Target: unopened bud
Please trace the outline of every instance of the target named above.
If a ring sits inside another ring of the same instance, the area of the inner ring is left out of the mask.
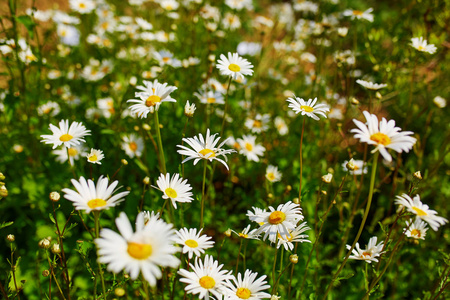
[[[323,195],[327,195],[327,192],[325,190],[321,190],[321,192]]]
[[[144,130],[149,131],[151,130],[151,126],[146,123],[145,122],[142,126],[142,127]]]
[[[273,194],[271,193],[270,193],[266,196],[269,198],[273,198]]]
[[[286,188],[287,191],[291,191],[292,190],[292,186],[291,185],[287,185]]]
[[[13,234],[9,234],[8,236],[7,234],[7,240],[10,242],[14,242],[15,240],[15,236]]]
[[[125,295],[125,290],[122,288],[116,288],[114,291],[114,293],[117,297],[121,297]]]
[[[127,164],[128,166],[128,164],[127,160],[123,159],[122,158],[121,163],[126,166]]]
[[[300,204],[299,198],[294,198],[293,201],[293,203],[298,204]]]
[[[55,243],[56,244],[53,244],[51,249],[52,253],[57,254],[59,254],[61,252],[60,245]]]
[[[54,202],[56,202],[60,200],[60,194],[58,192],[54,191],[55,192],[51,192],[49,196],[50,200]]]
[[[132,76],[129,81],[130,85],[135,86],[137,82],[137,78],[134,76]]]
[[[357,167],[353,159],[354,158],[350,159],[346,165],[346,167],[348,170],[355,171],[353,170],[357,169]]]
[[[360,102],[358,102],[360,101],[355,98],[353,96],[351,99],[351,104],[355,105],[359,105]]]
[[[6,178],[3,173],[0,172],[0,180],[4,180]]]
[[[148,185],[150,182],[150,178],[147,176],[143,179],[143,183],[146,185]]]
[[[194,113],[196,109],[195,104],[189,104],[189,100],[188,100],[185,106],[184,111],[185,115],[188,117],[193,117]]]
[[[42,272],[42,276],[47,277],[51,274],[50,273],[49,270],[45,270]]]
[[[7,197],[8,195],[8,191],[6,187],[6,185],[5,187],[4,185],[0,187],[0,197]]]
[[[418,171],[414,173],[413,176],[418,179],[421,180],[422,180],[422,176],[420,171]]]
[[[322,176],[322,181],[325,183],[329,184],[331,181],[333,177],[334,176],[330,173],[327,174]]]
[[[231,235],[231,229],[229,228],[224,232],[225,236],[230,237]]]
[[[50,246],[50,241],[48,239],[44,238],[45,239],[40,240],[38,244],[39,247],[44,249],[48,249]]]
[[[292,254],[294,255],[290,255],[289,259],[291,263],[296,264],[298,263],[298,255],[296,254]]]
[[[346,27],[341,27],[337,29],[337,32],[339,36],[344,37],[348,34],[348,28]]]
[[[375,96],[376,96],[377,99],[382,99],[383,97],[381,93],[380,92],[376,92]]]

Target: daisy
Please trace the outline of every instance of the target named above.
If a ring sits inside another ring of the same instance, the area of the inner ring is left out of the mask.
[[[198,257],[205,252],[206,249],[213,247],[214,243],[209,236],[205,235],[200,235],[202,230],[201,228],[197,234],[197,228],[186,229],[188,228],[183,228],[176,232],[177,236],[175,242],[183,246],[182,252],[187,253],[190,260],[194,253]]]
[[[249,135],[245,135],[241,138],[236,139],[240,146],[240,150],[239,153],[244,155],[246,156],[248,160],[258,162],[259,160],[259,156],[263,156],[266,149],[261,145],[260,144],[256,144],[256,136]]]
[[[42,116],[45,115],[52,116],[52,117],[57,115],[60,111],[60,107],[58,103],[52,101],[48,101],[47,103],[40,105],[37,109],[38,115]]]
[[[307,225],[306,227],[306,222],[303,222],[292,231],[291,231],[289,236],[286,238],[282,238],[280,235],[278,239],[277,248],[279,248],[282,244],[287,251],[290,250],[291,252],[294,248],[294,244],[292,243],[296,242],[300,243],[307,242],[311,243],[311,241],[307,239],[309,236],[302,233],[310,229]]]
[[[437,216],[437,211],[429,209],[428,205],[422,203],[418,194],[412,199],[408,194],[404,194],[401,196],[396,196],[397,199],[395,201],[396,204],[406,207],[408,211],[414,214],[419,218],[423,220],[429,224],[431,228],[436,232],[439,226],[443,225],[449,221],[442,217]]]
[[[159,179],[158,177],[157,183],[158,187],[155,187],[164,193],[162,197],[164,199],[170,199],[175,209],[177,208],[176,202],[187,203],[185,202],[190,202],[193,200],[192,195],[193,195],[191,191],[192,189],[191,185],[187,183],[187,179],[180,178],[180,174],[176,173],[170,179],[170,173],[160,174]]]
[[[248,60],[241,57],[236,53],[231,54],[229,51],[228,58],[221,54],[216,67],[220,70],[221,74],[226,76],[230,76],[234,79],[240,78],[244,79],[244,75],[253,75],[253,69],[252,71],[253,66]]]
[[[278,131],[280,135],[284,136],[285,135],[289,132],[289,129],[286,123],[282,117],[278,116],[276,118],[275,116],[274,122],[275,126]]]
[[[173,54],[171,52],[164,50],[162,50],[158,52],[154,52],[154,59],[158,61],[161,67],[167,65],[171,66],[175,68],[181,67],[181,61],[175,58]]]
[[[190,272],[184,269],[179,270],[178,273],[183,277],[180,281],[188,284],[185,289],[187,293],[198,294],[200,299],[210,299],[210,293],[217,299],[221,299],[222,295],[226,290],[225,283],[232,278],[231,272],[226,270],[221,270],[223,266],[218,264],[218,261],[215,261],[212,256],[206,255],[203,263],[197,256],[195,261],[195,265],[189,264],[193,272]]]
[[[223,28],[233,30],[237,29],[241,27],[241,23],[239,18],[237,15],[227,12],[222,19],[222,24]]]
[[[223,94],[217,91],[204,91],[198,90],[200,91],[193,94],[200,99],[201,103],[206,104],[224,104],[224,98]]]
[[[51,132],[52,130],[53,135],[40,135],[44,139],[40,142],[44,142],[46,144],[53,144],[53,149],[54,149],[62,144],[66,147],[70,148],[70,147],[78,145],[85,141],[83,136],[90,135],[90,130],[86,130],[85,126],[78,122],[73,122],[69,127],[69,120],[61,120],[59,123],[59,128],[51,124],[49,125]]]
[[[438,108],[442,108],[446,107],[446,99],[440,96],[436,96],[433,100],[433,102]]]
[[[108,186],[109,179],[100,176],[96,186],[93,181],[89,179],[88,182],[82,175],[78,181],[72,179],[71,181],[77,191],[65,188],[61,191],[65,192],[64,197],[68,200],[73,202],[76,210],[85,210],[86,214],[93,210],[99,210],[108,209],[115,206],[126,199],[123,198],[130,193],[129,191],[121,192],[113,196],[115,189],[118,184],[117,180]]]
[[[373,22],[374,18],[372,14],[371,13],[373,10],[373,8],[370,8],[365,11],[355,10],[348,9],[343,12],[343,15],[346,16],[351,16],[351,19],[364,19],[370,22]]]
[[[104,156],[103,152],[104,151],[91,148],[91,152],[85,157],[87,157],[87,161],[94,164],[101,164],[101,160],[105,157]]]
[[[310,99],[306,102],[301,98],[294,96],[294,98],[289,98],[286,100],[290,103],[288,107],[293,109],[296,114],[301,113],[301,115],[307,115],[315,120],[319,120],[319,117],[315,115],[317,114],[321,115],[326,118],[327,117],[325,113],[330,110],[328,105],[324,104],[316,104],[318,98]]]
[[[251,224],[238,233],[236,231],[232,230],[231,231],[237,235],[242,238],[249,239],[255,239],[259,240],[259,234],[256,234],[257,229],[254,229],[250,231],[251,225]]]
[[[368,170],[366,165],[365,165],[363,160],[356,160],[350,159],[352,160],[348,161],[347,160],[342,163],[342,166],[344,171],[348,171],[350,174],[351,175],[356,175],[367,174]]]
[[[259,223],[263,223],[260,228],[255,232],[258,234],[264,232],[265,234],[262,240],[266,240],[268,236],[271,242],[275,243],[278,236],[284,239],[288,239],[290,236],[290,232],[295,229],[296,223],[304,218],[301,212],[301,209],[299,205],[290,201],[286,203],[279,205],[276,210],[270,206],[269,208],[270,212],[264,212],[250,218],[250,220],[255,221]]]
[[[123,142],[121,144],[121,148],[125,151],[128,156],[132,158],[136,156],[136,157],[140,157],[144,148],[144,142],[142,138],[134,134],[130,134],[130,135],[125,136],[122,138]]]
[[[383,246],[383,242],[380,242],[377,246],[377,237],[372,237],[369,241],[369,242],[366,249],[361,249],[358,242],[357,244],[356,242],[356,247],[352,251],[352,255],[349,256],[349,259],[364,260],[368,263],[374,262],[378,262],[378,259],[376,257],[380,256],[380,255],[385,252],[382,252]],[[351,249],[351,245],[346,245],[346,247],[349,251]]]
[[[254,300],[271,298],[271,295],[262,291],[270,288],[270,285],[268,285],[266,280],[266,274],[256,279],[259,274],[250,270],[246,270],[242,279],[242,273],[238,273],[237,279],[233,275],[231,279],[226,282],[227,290],[225,294],[228,298],[225,299],[233,300],[246,299]]]
[[[268,180],[273,183],[273,182],[277,182],[281,180],[282,176],[281,172],[278,171],[278,166],[268,165],[265,176],[267,180]]]
[[[270,121],[270,114],[266,114],[262,115],[261,114],[257,114],[254,119],[248,118],[246,120],[244,125],[254,133],[260,133],[267,130],[269,126],[268,125]]]
[[[391,163],[392,158],[386,148],[390,148],[400,153],[403,151],[408,152],[412,148],[416,141],[414,137],[408,136],[413,134],[413,132],[409,131],[400,132],[400,128],[395,126],[395,121],[393,120],[387,121],[384,117],[378,124],[378,120],[377,116],[366,111],[362,112],[367,120],[367,125],[355,119],[352,120],[359,129],[352,129],[351,132],[357,133],[353,136],[363,142],[376,146],[372,153],[379,150],[384,159]]]
[[[412,220],[408,221],[406,221],[406,225],[407,229],[405,232],[406,236],[409,237],[416,239],[420,239],[425,240],[426,232],[429,229],[426,227],[426,223],[419,218],[415,218],[414,224]]]
[[[116,224],[120,234],[110,229],[102,229],[100,233],[100,238],[94,240],[98,249],[98,261],[107,265],[107,270],[117,274],[123,270],[134,280],[137,279],[138,275],[142,272],[143,277],[149,282],[151,286],[155,286],[158,279],[162,277],[162,273],[158,266],[176,268],[180,265],[180,260],[173,255],[180,250],[172,244],[176,236],[171,224],[167,224],[163,220],[156,218],[151,218],[145,226],[143,213],[137,216],[136,227],[136,231],[133,232],[131,224],[126,214],[122,211],[116,220]]]
[[[194,113],[196,109],[196,107],[194,103],[190,104],[188,99],[187,102],[184,108],[184,114],[188,117],[190,118],[193,117]]]
[[[263,214],[267,212],[265,211],[267,210],[256,207],[252,207],[253,211],[248,210],[246,215],[248,216],[251,221],[255,221],[256,222],[260,225],[262,225],[265,223],[259,219],[258,216]],[[256,221],[257,219],[258,221],[258,222]]]
[[[411,46],[417,50],[422,52],[426,52],[430,54],[434,54],[437,50],[436,46],[433,44],[427,44],[427,40],[424,40],[423,37],[417,37],[411,39]]]
[[[82,14],[86,14],[92,12],[96,7],[96,5],[94,1],[90,0],[69,0],[69,4],[71,9]]]
[[[63,147],[62,149],[53,150],[52,153],[56,155],[57,155],[56,160],[61,163],[64,163],[69,159],[70,164],[73,165],[75,160],[79,160],[80,156],[84,156],[87,154],[86,151],[87,149],[82,145],[78,145],[70,148]]]
[[[154,113],[155,109],[157,112],[162,102],[176,102],[176,100],[169,96],[171,92],[175,91],[178,88],[174,86],[170,86],[166,83],[162,84],[157,81],[159,80],[154,80],[154,82],[146,81],[144,79],[144,86],[137,86],[137,89],[141,90],[141,92],[136,92],[134,97],[138,97],[141,99],[131,99],[126,102],[137,103],[130,106],[131,111],[137,114],[141,118],[146,118],[149,112]]]
[[[202,134],[200,134],[191,138],[183,138],[183,141],[193,148],[191,149],[183,145],[177,145],[180,149],[176,151],[180,154],[188,157],[181,162],[184,163],[193,159],[195,165],[202,159],[206,159],[210,161],[216,160],[221,163],[228,169],[226,162],[227,158],[226,155],[237,151],[230,149],[226,150],[221,148],[228,140],[223,141],[217,147],[220,137],[215,138],[217,134],[210,135],[210,131],[208,128],[205,139]],[[219,156],[224,156],[225,161],[219,158]]]
[[[366,81],[358,79],[358,80],[355,82],[362,86],[368,89],[373,90],[377,90],[382,88],[387,87],[387,84],[381,84],[375,83],[368,81]]]

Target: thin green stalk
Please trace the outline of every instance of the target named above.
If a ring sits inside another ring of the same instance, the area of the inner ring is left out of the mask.
[[[300,143],[299,156],[300,166],[299,185],[299,202],[301,205],[301,200],[302,182],[302,168],[303,170],[302,161],[302,147],[303,141],[304,129],[305,125],[306,117],[304,117],[302,125],[302,129]]]
[[[182,135],[182,145],[184,145],[184,141],[183,138],[185,138],[187,126],[188,122],[190,118],[188,117],[187,117],[184,127]],[[182,172],[182,176],[184,179],[184,170],[185,168],[183,163],[181,164]],[[184,155],[182,155],[182,162],[184,159]]]
[[[204,160],[203,180],[202,187],[202,191],[201,208],[200,225],[200,229],[204,227],[204,211],[205,193],[205,188],[206,176],[207,164],[207,160]]]
[[[98,262],[97,261],[98,268],[98,272],[100,276],[102,287],[103,296],[106,298],[106,289],[103,275],[103,271],[100,263]],[[100,211],[94,211],[95,232],[95,235],[98,239],[99,237],[99,219]]]
[[[60,293],[64,300],[67,298],[65,298],[59,283],[54,273],[53,264],[49,257],[48,251],[46,250],[47,259],[49,264],[51,275],[51,277],[53,277],[56,284]],[[51,289],[49,289],[49,298],[52,299],[51,294]]]
[[[143,278],[142,279],[142,284],[145,294],[145,299],[150,300],[150,294],[148,286],[148,282]]]
[[[272,296],[275,292],[276,286],[276,278],[275,274],[277,258],[278,248],[276,248],[275,252],[273,265],[272,270],[272,277],[273,283]]]
[[[237,258],[236,263],[236,269],[235,273],[237,276],[238,272],[238,269],[240,256],[243,243],[243,238],[241,238],[240,245]]]
[[[375,181],[377,164],[378,160],[379,153],[380,152],[376,151],[373,157],[373,161],[371,177],[370,184],[369,194],[367,203],[363,218],[358,232],[353,242],[351,247],[348,252],[338,270],[333,277],[322,299],[325,300],[328,294],[332,288],[335,281],[340,273],[344,267],[347,261],[355,246],[359,239],[367,219],[371,204],[373,195]]]
[[[67,293],[68,299],[70,300],[70,284],[69,273],[66,260],[63,242],[62,239],[63,233],[60,231],[57,219],[54,202],[52,200],[53,214],[53,218],[54,218],[58,236],[58,241],[60,246],[61,252],[61,256],[63,268],[64,270]]]
[[[233,77],[230,77],[227,88],[225,101],[224,112],[222,124],[220,135],[221,138],[224,132],[225,124],[226,120],[226,116],[228,105],[229,89],[231,84],[232,78]]]
[[[18,289],[16,278],[15,274],[16,266],[14,263],[14,249],[12,243],[10,244],[11,252],[11,263],[10,261],[11,266],[11,270],[14,284],[16,292],[16,294],[19,300],[20,300],[20,294],[19,296],[20,291]]]
[[[159,120],[158,115],[158,111],[155,111],[154,116],[155,124],[157,135],[157,140],[161,166],[160,165],[161,173],[166,174],[166,167],[164,153],[161,137]]]

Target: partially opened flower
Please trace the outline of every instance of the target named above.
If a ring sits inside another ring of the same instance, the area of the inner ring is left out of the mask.
[[[81,176],[78,182],[74,178],[71,181],[77,191],[65,188],[61,191],[65,192],[64,198],[72,202],[76,210],[85,210],[86,214],[94,210],[101,210],[108,209],[115,206],[126,199],[123,198],[130,193],[129,191],[121,192],[117,194],[113,195],[116,190],[115,189],[119,181],[115,181],[108,186],[109,179],[102,176],[98,179],[96,186],[90,178],[87,182],[83,176]]]
[[[430,54],[434,54],[437,50],[436,46],[433,44],[428,44],[426,39],[425,41],[422,37],[411,38],[411,46],[417,50],[422,52],[426,52]]]
[[[290,103],[288,107],[293,109],[293,111],[297,114],[301,113],[301,115],[307,115],[315,120],[319,120],[319,118],[316,114],[320,115],[326,118],[326,113],[330,111],[329,105],[323,104],[316,104],[318,98],[310,99],[307,101],[305,101],[301,98],[293,96],[295,97],[286,99]]]
[[[232,300],[249,299],[254,300],[271,298],[271,294],[269,294],[262,291],[271,288],[267,283],[265,274],[257,279],[258,273],[254,272],[250,270],[246,270],[243,277],[239,272],[237,278],[233,276],[232,279],[227,281],[227,290],[225,294],[227,297],[226,299]]]
[[[90,134],[90,130],[86,130],[85,126],[78,122],[73,122],[69,127],[69,120],[61,120],[59,123],[59,128],[50,123],[49,127],[53,134],[51,135],[40,135],[44,139],[40,142],[44,142],[46,144],[53,144],[53,149],[63,144],[68,148],[81,144],[81,142],[85,142],[84,137]]]
[[[346,16],[350,16],[352,20],[353,19],[364,19],[370,22],[373,22],[374,18],[372,14],[371,13],[373,10],[373,8],[370,8],[365,11],[355,10],[348,9],[343,12],[343,15]]]
[[[100,232],[100,238],[94,239],[98,249],[98,261],[107,265],[107,270],[117,274],[123,270],[135,281],[141,272],[143,276],[152,286],[156,286],[156,280],[162,277],[162,273],[159,267],[166,267],[177,268],[181,261],[173,255],[180,250],[173,245],[175,237],[175,231],[171,225],[156,217],[151,217],[147,224],[144,224],[144,215],[139,213],[136,223],[136,231],[133,232],[131,224],[126,214],[122,211],[116,220],[116,224],[120,234],[117,233],[110,229],[102,229]]]
[[[233,230],[230,230],[234,233],[240,237],[246,239],[255,239],[259,240],[259,234],[256,233],[257,229],[250,230],[251,226],[251,224],[250,224],[240,232],[239,233]]]
[[[306,242],[311,243],[311,242],[308,238],[309,236],[305,234],[302,234],[306,231],[311,229],[306,225],[308,223],[304,222],[303,222],[290,232],[290,235],[286,238],[282,238],[280,235],[278,239],[277,248],[279,248],[282,244],[287,251],[290,250],[291,252],[294,248],[294,244],[292,243],[301,243]]]
[[[240,78],[243,79],[245,75],[253,75],[253,69],[252,71],[253,65],[246,59],[240,57],[238,53],[233,53],[232,55],[229,51],[228,55],[228,59],[225,55],[221,54],[220,58],[217,62],[217,67],[220,71],[222,75],[230,76],[234,79]]]
[[[382,88],[387,87],[387,84],[381,84],[375,83],[368,81],[366,81],[358,79],[358,80],[355,82],[362,86],[368,89],[373,90],[377,90]]]
[[[421,219],[417,217],[413,223],[412,218],[409,222],[407,221],[406,220],[406,225],[407,229],[405,231],[405,235],[412,238],[425,240],[426,233],[428,229],[425,222]]]
[[[350,131],[355,133],[354,137],[359,138],[361,142],[364,142],[376,146],[372,153],[378,150],[385,160],[392,161],[392,158],[387,149],[392,149],[397,152],[401,153],[402,151],[409,152],[417,140],[415,138],[410,136],[414,132],[408,131],[400,132],[400,128],[395,126],[395,121],[393,120],[387,121],[384,117],[379,123],[377,116],[366,111],[362,112],[368,122],[365,124],[355,119],[353,121],[359,129],[353,129]]]
[[[366,261],[368,263],[374,262],[378,262],[378,259],[376,257],[380,256],[383,252],[382,253],[383,246],[383,242],[380,242],[377,246],[377,237],[372,237],[369,241],[369,242],[366,249],[361,249],[358,242],[357,244],[356,242],[356,247],[352,251],[352,255],[349,256],[349,259],[362,260]],[[346,247],[349,251],[351,249],[351,245],[346,245]]]
[[[188,258],[191,259],[195,253],[198,258],[203,252],[204,254],[206,249],[213,247],[214,243],[209,236],[205,235],[201,235],[202,228],[197,232],[197,228],[193,228],[187,229],[188,228],[183,228],[176,232],[177,236],[175,242],[183,246],[182,253],[188,253]]]
[[[160,174],[159,179],[158,177],[157,183],[158,187],[157,188],[163,192],[163,199],[171,199],[173,205],[176,210],[177,207],[176,202],[180,202],[184,203],[193,201],[192,195],[193,195],[191,191],[192,189],[191,185],[187,183],[187,179],[182,179],[178,173],[174,174],[171,179],[169,173],[165,174]]]

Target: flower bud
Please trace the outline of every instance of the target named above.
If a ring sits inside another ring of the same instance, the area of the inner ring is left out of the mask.
[[[353,96],[351,99],[351,104],[355,105],[359,105],[360,102],[358,102],[360,101],[355,98]]]
[[[148,185],[150,182],[150,178],[147,176],[143,179],[143,183],[146,185]]]
[[[346,167],[348,170],[355,171],[353,170],[357,169],[357,167],[353,159],[354,158],[350,159],[346,165]]]
[[[0,180],[5,180],[6,177],[5,177],[3,173],[0,172]]]
[[[381,93],[377,91],[375,94],[376,98],[378,99],[382,99],[383,97]]]
[[[325,183],[329,184],[331,181],[333,177],[334,176],[330,173],[327,174],[322,176],[322,181]]]
[[[422,180],[422,176],[420,171],[418,171],[414,173],[413,176],[419,180]]]
[[[39,247],[44,249],[48,249],[50,246],[50,241],[48,239],[44,238],[45,239],[40,240],[38,244]]]
[[[299,198],[294,198],[293,201],[293,203],[298,204],[300,203]]]
[[[123,159],[122,158],[121,163],[126,166],[127,164],[128,166],[128,164],[127,160]]]
[[[6,187],[6,185],[5,187],[4,185],[0,187],[0,197],[7,197],[8,195],[8,191]]]
[[[290,255],[289,258],[290,262],[294,264],[297,264],[298,262],[298,255],[296,254],[292,254],[294,255]]]
[[[187,117],[193,117],[194,113],[196,109],[195,104],[191,104],[190,106],[189,101],[188,99],[187,102],[185,106],[184,113]]]
[[[42,276],[47,277],[51,274],[50,273],[49,270],[45,270],[42,272]]]
[[[271,300],[279,300],[281,297],[282,296],[272,295],[270,299]]]
[[[341,27],[337,29],[337,32],[340,37],[345,37],[348,33],[348,28],[346,27]]]
[[[58,192],[54,191],[55,192],[51,192],[49,196],[50,200],[54,202],[56,202],[60,200],[60,194]]]
[[[61,252],[60,245],[55,243],[56,244],[53,244],[51,249],[52,253],[57,254],[59,254]]]
[[[120,288],[116,288],[114,291],[114,293],[117,297],[121,297],[125,295],[125,291],[124,289],[119,287]]]
[[[229,228],[224,232],[225,236],[230,237],[231,235],[231,229]]]
[[[144,130],[149,131],[151,130],[151,126],[146,123],[145,122],[142,126],[142,127]]]
[[[10,242],[14,242],[15,240],[15,236],[12,234],[8,234],[7,236],[7,240]]]

